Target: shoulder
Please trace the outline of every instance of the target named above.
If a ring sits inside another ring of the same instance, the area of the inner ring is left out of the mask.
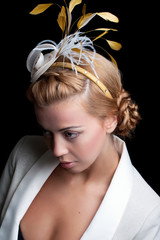
[[[19,141],[16,145],[11,153],[1,177],[0,182],[0,211],[1,219],[3,218],[4,214],[9,202],[17,188],[19,184],[27,172],[31,169],[34,164],[48,149],[44,141],[43,137],[39,136],[26,136],[19,140]],[[3,214],[2,212],[3,209]]]
[[[38,154],[45,152],[43,151],[47,150],[47,146],[46,145],[43,137],[41,136],[24,136],[24,138],[23,136],[15,146],[14,150],[17,151],[17,150],[20,151],[30,151],[35,154],[36,154],[40,155]]]
[[[31,164],[35,162],[42,154],[48,150],[43,137],[41,136],[23,136],[25,137],[21,138],[14,148],[10,156],[11,162],[12,160],[12,165],[14,165],[14,166],[21,163],[22,160],[24,166],[26,160],[27,162],[27,164]]]
[[[134,183],[133,190],[131,198],[132,206],[134,201],[134,206],[133,210],[138,212],[134,214],[134,225],[135,225],[137,229],[137,233],[135,236],[135,240],[142,240],[140,239],[148,240],[152,239],[156,240],[160,239],[160,198],[156,192],[152,189],[142,177],[136,169],[134,169]]]
[[[143,202],[144,207],[146,206],[148,208],[158,204],[160,204],[160,198],[157,193],[153,190],[143,178],[135,168],[134,169],[134,181],[133,192],[135,196],[135,198],[136,196],[138,201],[142,203]]]
[[[140,220],[139,228],[139,232],[137,234],[136,239],[147,239],[145,240],[154,239],[160,239],[160,198],[156,192],[152,189],[142,177],[136,169],[134,169],[134,183],[132,197],[136,204],[135,209],[138,213],[138,217]]]
[[[42,136],[24,136],[24,137],[20,139],[13,149],[6,164],[5,168],[1,177],[1,183],[3,178],[5,179],[6,177],[11,179],[16,172],[19,176],[25,174],[32,166],[48,149]]]
[[[116,235],[115,240],[117,239],[121,240],[121,239],[125,240],[130,239],[141,240],[141,239],[145,240],[149,240],[152,239],[156,240],[160,239],[160,198],[157,194],[147,183],[135,168],[133,166],[133,185],[131,194],[125,211],[120,224],[117,230]],[[126,230],[125,232],[126,227],[127,226],[129,227],[127,232]],[[116,238],[118,236],[120,238]]]
[[[137,202],[137,208],[139,207],[141,211],[148,212],[152,211],[157,205],[160,205],[160,198],[157,193],[153,190],[143,178],[135,168],[134,169],[134,181],[132,194],[132,198],[136,200]]]

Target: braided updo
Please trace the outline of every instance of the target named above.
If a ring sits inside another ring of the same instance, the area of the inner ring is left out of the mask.
[[[87,112],[103,120],[106,116],[113,115],[117,117],[117,121],[118,123],[114,133],[122,137],[129,136],[130,134],[135,128],[140,119],[140,116],[138,112],[138,106],[132,101],[129,93],[123,89],[121,81],[121,77],[119,71],[114,64],[99,54],[96,53],[96,58],[94,62],[96,72],[99,77],[100,81],[105,85],[112,95],[113,99],[107,98],[101,90],[97,86],[97,85],[88,79],[83,75],[79,73],[76,75],[74,71],[66,69],[60,67],[56,67],[48,69],[40,78],[37,82],[31,84],[27,92],[27,96],[32,102],[37,104],[41,106],[52,104],[56,101],[64,100],[77,95],[82,96],[82,103]],[[92,68],[87,65],[80,66],[94,74]]]
[[[119,135],[124,136],[128,136],[132,130],[134,130],[137,124],[140,119],[140,116],[138,111],[138,107],[132,100],[129,93],[123,89],[122,90],[117,99],[118,115],[117,113],[118,125],[116,130],[116,134]]]

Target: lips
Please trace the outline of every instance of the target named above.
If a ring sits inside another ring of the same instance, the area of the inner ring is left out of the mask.
[[[60,162],[61,167],[68,169],[73,167],[76,163],[74,162]]]

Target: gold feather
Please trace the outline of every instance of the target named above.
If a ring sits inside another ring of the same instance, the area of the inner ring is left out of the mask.
[[[108,12],[100,12],[96,14],[105,20],[108,21],[108,20],[112,22],[118,23],[119,21],[119,19],[114,15]]]
[[[111,48],[114,50],[118,51],[119,50],[123,47],[122,46],[120,43],[113,41],[107,40],[106,38],[106,40]]]
[[[103,36],[107,33],[108,33],[108,31],[104,31],[103,33],[99,35],[94,39],[91,41],[95,41]]]
[[[106,51],[109,56],[111,60],[114,64],[116,67],[117,69],[118,67],[117,62],[116,61],[111,54],[110,54]]]
[[[69,4],[69,12],[71,13],[76,5],[81,4],[82,0],[71,0]]]
[[[105,31],[103,33],[99,35],[94,39],[91,41],[95,41],[100,38],[106,34],[111,30],[114,31],[118,31],[116,29],[106,28],[99,28],[92,30],[95,31]]]
[[[62,6],[61,10],[58,16],[57,21],[59,26],[62,30],[64,32],[66,24],[66,11],[64,6]]]
[[[86,4],[83,4],[82,13],[83,17],[86,13]]]
[[[82,16],[81,17],[78,22],[77,25],[78,30],[88,24],[88,22],[97,14],[95,13],[89,13],[87,14],[86,14]]]
[[[54,4],[52,3],[48,3],[50,4],[39,4],[29,13],[32,15],[36,15],[42,13],[52,5]]]

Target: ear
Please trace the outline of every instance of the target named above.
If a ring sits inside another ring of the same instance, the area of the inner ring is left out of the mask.
[[[117,116],[109,116],[107,117],[106,117],[105,121],[105,125],[106,133],[112,133],[115,129],[117,126]]]

